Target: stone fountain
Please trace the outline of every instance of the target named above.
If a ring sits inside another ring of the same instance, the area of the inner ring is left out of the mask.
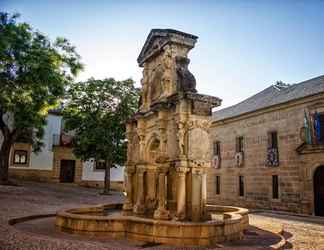
[[[211,205],[207,205],[206,179],[207,169],[211,167],[211,162],[209,134],[210,119],[212,114],[212,108],[221,105],[220,98],[197,93],[195,78],[188,68],[189,61],[188,54],[197,41],[197,36],[170,29],[153,29],[147,39],[138,58],[139,67],[143,67],[142,93],[138,112],[134,116],[127,124],[127,131],[128,147],[126,169],[126,187],[127,195],[125,204],[112,204],[93,207],[72,209],[57,212],[56,225],[62,230],[95,234],[106,234],[116,238],[123,238],[176,245],[195,245],[206,246],[227,240],[242,239],[243,231],[248,225],[248,210],[241,208]]]

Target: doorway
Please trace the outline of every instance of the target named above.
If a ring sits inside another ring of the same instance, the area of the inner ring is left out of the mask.
[[[75,170],[75,160],[61,160],[60,173],[60,182],[63,183],[72,183],[74,182]]]
[[[315,211],[315,215],[320,216],[324,216],[324,166],[321,166],[317,168],[314,174],[314,200],[315,204],[314,205]]]

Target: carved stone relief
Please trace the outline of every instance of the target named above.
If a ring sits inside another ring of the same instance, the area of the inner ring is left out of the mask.
[[[204,160],[209,161],[209,137],[207,132],[201,128],[195,128],[188,131],[188,159]]]
[[[181,92],[197,92],[196,87],[196,82],[195,78],[191,72],[189,71],[188,67],[190,60],[186,57],[181,56],[177,56],[176,58],[176,62],[177,82],[177,90]]]

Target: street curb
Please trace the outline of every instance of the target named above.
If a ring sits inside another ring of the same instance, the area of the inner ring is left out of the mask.
[[[43,218],[52,217],[56,216],[56,213],[52,213],[50,214],[39,214],[27,216],[14,218],[13,219],[9,219],[8,222],[9,225],[14,225],[18,223],[21,223],[26,221],[38,219]]]
[[[249,209],[251,214],[256,213],[254,214],[261,213],[270,213],[280,215],[294,216],[297,217],[306,218],[315,219],[324,223],[324,217],[312,215],[302,214],[295,213],[282,211],[269,210],[255,209]]]

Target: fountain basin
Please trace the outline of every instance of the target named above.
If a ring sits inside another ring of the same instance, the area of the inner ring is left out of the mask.
[[[178,246],[208,246],[225,241],[242,239],[243,235],[243,231],[248,225],[248,210],[243,208],[225,206],[207,205],[206,210],[208,220],[201,222],[180,221],[170,220],[158,220],[151,218],[145,218],[132,215],[124,215],[122,212],[122,204],[110,204],[91,207],[71,209],[60,211],[57,214],[55,223],[59,230],[74,233],[85,233],[91,235],[107,235],[117,239],[125,239],[167,244]]]

